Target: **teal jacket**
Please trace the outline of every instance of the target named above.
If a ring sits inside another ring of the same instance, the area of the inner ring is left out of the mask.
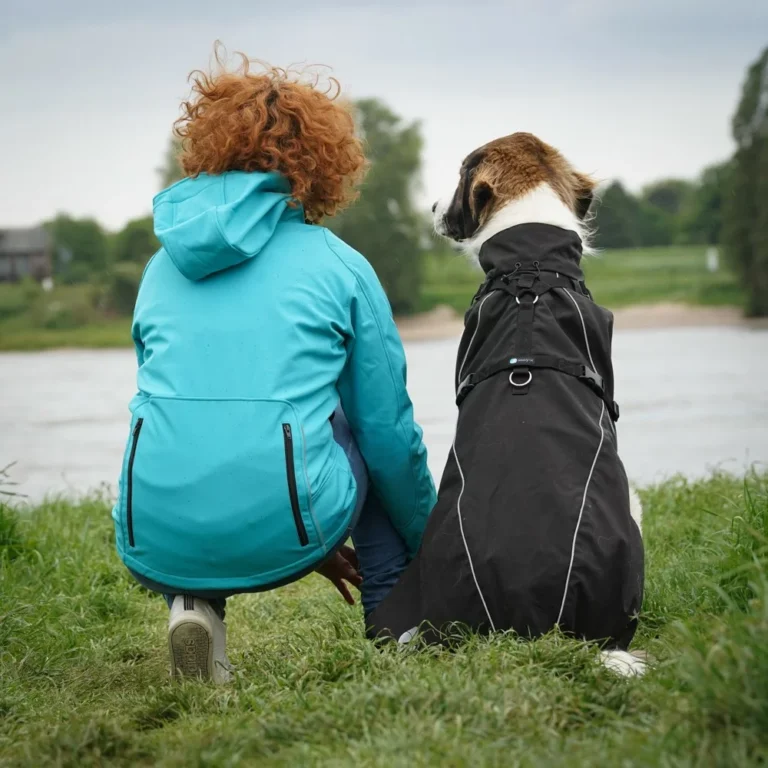
[[[132,416],[114,513],[118,553],[128,567],[152,580],[179,589],[217,590],[265,588],[290,580],[317,564],[345,538],[356,504],[356,485],[346,457],[333,438],[330,416],[341,403],[368,468],[371,486],[414,555],[436,496],[420,428],[415,424],[406,386],[405,357],[386,296],[369,262],[323,227],[305,224],[301,207],[291,205],[288,181],[276,174],[231,172],[183,180],[158,195],[154,203],[155,231],[162,245],[145,270],[134,313],[133,333],[138,359],[138,391],[131,403]]]

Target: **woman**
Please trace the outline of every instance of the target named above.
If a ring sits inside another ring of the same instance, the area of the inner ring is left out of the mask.
[[[162,247],[147,266],[137,300],[132,331],[138,358],[138,391],[131,403],[132,420],[114,513],[118,552],[137,580],[166,596],[170,606],[169,643],[173,674],[228,680],[224,600],[232,594],[272,589],[318,569],[353,603],[343,579],[360,586],[366,617],[389,591],[416,550],[436,496],[419,427],[415,424],[407,391],[404,355],[385,294],[366,259],[318,224],[352,201],[366,162],[349,111],[336,100],[339,92],[322,92],[273,67],[253,73],[245,56],[237,72],[192,73],[193,95],[175,129],[184,146],[180,159],[186,178],[158,195],[154,202],[155,231]],[[356,552],[341,546],[351,533]]]

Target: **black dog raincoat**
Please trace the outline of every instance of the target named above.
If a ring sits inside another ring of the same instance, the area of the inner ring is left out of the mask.
[[[481,632],[512,629],[524,637],[535,637],[558,625],[565,633],[625,650],[633,637],[643,594],[643,546],[640,531],[630,515],[628,481],[617,451],[616,422],[620,413],[614,399],[611,354],[613,315],[592,301],[580,267],[581,242],[574,232],[543,224],[523,224],[498,233],[481,247],[480,263],[487,275],[466,316],[456,369],[458,424],[435,506],[417,554],[394,589],[368,618],[368,634],[398,638],[419,625],[435,641],[455,622]]]

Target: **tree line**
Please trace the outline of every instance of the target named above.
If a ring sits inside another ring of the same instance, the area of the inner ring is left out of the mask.
[[[593,222],[596,245],[601,248],[628,248],[700,244],[715,245],[720,243],[722,234],[724,194],[731,163],[727,161],[707,167],[696,180],[666,179],[649,184],[636,195],[627,190],[619,181],[614,181],[600,191]]]
[[[768,47],[749,69],[732,126],[737,149],[733,158],[706,168],[696,180],[666,179],[654,182],[635,195],[617,180],[601,189],[593,223],[598,247],[612,249],[697,244],[722,246],[728,261],[739,276],[746,292],[746,311],[752,315],[768,315]],[[370,99],[357,102],[358,124],[372,165],[357,203],[326,224],[348,243],[366,255],[378,273],[396,314],[414,311],[420,295],[424,260],[430,253],[445,251],[445,245],[432,238],[430,217],[415,204],[415,196],[420,174],[423,140],[419,122],[405,123],[381,101]],[[95,220],[59,216],[47,225],[55,246],[58,280],[65,282],[111,280],[114,310],[129,313],[144,264],[159,247],[149,215],[129,222],[119,233],[106,233]],[[179,145],[171,141],[160,174],[163,187],[183,177],[176,159]]]
[[[677,179],[664,180],[650,185],[635,197],[616,181],[602,191],[600,204],[595,217],[597,246],[608,248],[634,247],[679,244],[705,244],[721,246],[728,263],[738,276],[744,292],[746,314],[750,316],[768,316],[768,46],[747,71],[738,105],[732,120],[732,134],[737,146],[733,157],[719,164],[710,166],[693,182]]]

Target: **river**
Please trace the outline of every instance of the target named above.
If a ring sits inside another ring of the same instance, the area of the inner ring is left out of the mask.
[[[677,473],[698,478],[719,467],[739,474],[752,463],[768,463],[768,330],[730,328],[689,328],[617,331],[614,340],[615,395],[622,408],[618,427],[620,451],[631,480],[644,485]],[[50,352],[0,354],[0,467],[15,461],[11,474],[19,490],[35,502],[50,493],[77,496],[103,486],[113,491],[125,442],[128,416],[127,404],[134,391],[135,357],[131,350],[64,350]],[[406,348],[409,364],[409,386],[417,417],[424,429],[432,471],[438,479],[450,447],[455,421],[452,384],[457,340],[408,343]]]

